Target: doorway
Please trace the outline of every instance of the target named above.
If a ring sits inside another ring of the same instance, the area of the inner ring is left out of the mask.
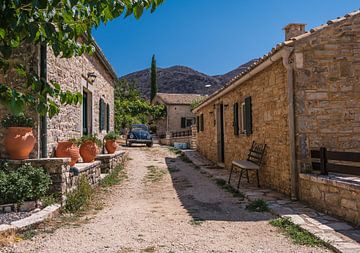
[[[219,104],[217,107],[217,120],[216,118],[217,126],[217,136],[218,156],[218,163],[223,164],[225,161],[225,147],[224,124],[224,106],[223,104]]]
[[[87,135],[92,134],[92,98],[91,93],[87,90],[84,89],[83,92],[83,102],[82,107],[83,105],[82,112],[83,134],[83,135]]]

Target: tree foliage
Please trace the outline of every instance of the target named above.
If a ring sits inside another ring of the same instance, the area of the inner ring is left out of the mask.
[[[151,87],[151,95],[150,97],[151,101],[153,100],[157,93],[157,68],[155,55],[154,54],[152,58],[151,69]]]
[[[17,115],[23,112],[26,105],[35,108],[42,115],[49,113],[50,118],[60,112],[58,101],[62,104],[77,104],[81,102],[81,94],[64,91],[60,84],[39,78],[38,74],[28,66],[24,66],[14,60],[14,55],[20,47],[27,43],[34,45],[45,45],[50,47],[56,56],[67,58],[79,56],[85,53],[91,54],[94,50],[93,40],[91,34],[92,30],[122,15],[126,17],[132,15],[139,19],[145,9],[150,9],[154,11],[164,0],[104,0],[100,1],[84,0],[3,0],[0,4],[0,68],[5,75],[10,70],[16,70],[17,74],[25,80],[21,89],[14,89],[7,83],[0,83],[0,100],[13,114]]]
[[[136,87],[134,82],[130,82],[126,80],[120,80],[117,85],[115,91],[115,127],[117,132],[121,132],[122,129],[130,127],[133,124],[147,124],[152,121],[156,121],[165,117],[166,115],[166,110],[165,106],[161,105],[153,105],[148,101],[142,98],[141,97],[139,92]]]

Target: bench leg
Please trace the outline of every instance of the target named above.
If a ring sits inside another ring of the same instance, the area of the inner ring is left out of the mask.
[[[246,171],[247,183],[250,183],[249,178],[249,174],[247,169]]]
[[[228,184],[230,184],[231,178],[233,171],[234,167],[232,164],[229,177],[228,182]]]
[[[239,190],[241,180],[243,172],[243,169],[241,169],[239,178],[237,188]]]
[[[260,189],[259,176],[259,171],[258,170],[256,171],[257,181],[258,186]]]

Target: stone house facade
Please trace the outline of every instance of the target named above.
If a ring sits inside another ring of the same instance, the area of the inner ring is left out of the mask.
[[[313,205],[326,212],[343,218],[353,223],[360,224],[360,186],[347,181],[352,187],[345,187],[338,180],[335,184],[333,179],[320,180],[316,175],[302,173],[312,171],[310,151],[322,147],[335,151],[349,151],[360,152],[360,10],[337,19],[328,21],[326,24],[306,32],[304,24],[291,24],[284,28],[286,41],[278,45],[247,70],[236,77],[227,85],[209,97],[193,111],[201,120],[197,140],[198,150],[207,157],[226,168],[230,168],[232,161],[236,159],[246,159],[247,153],[252,141],[267,144],[265,164],[260,173],[260,181],[262,186],[271,188],[288,195],[295,199],[300,199]]]
[[[191,110],[191,104],[192,102],[202,98],[202,96],[197,94],[177,94],[161,93],[157,93],[157,94],[152,101],[152,104],[161,104],[166,106],[167,111],[166,118],[157,122],[157,134],[160,136],[166,135],[167,133],[171,133],[183,131],[190,130],[192,125],[195,123],[195,116]]]
[[[63,141],[72,138],[78,138],[86,134],[97,134],[101,140],[107,132],[114,130],[114,88],[117,78],[115,72],[98,46],[95,44],[95,51],[93,55],[84,55],[67,59],[55,56],[50,48],[46,48],[46,58],[47,80],[52,80],[61,84],[63,90],[68,90],[72,92],[79,92],[83,94],[83,100],[81,105],[73,106],[61,106],[59,115],[47,120],[47,143],[45,144],[47,148],[48,157],[53,157],[57,141]],[[39,73],[40,71],[40,54],[41,50],[38,46],[28,45],[21,49],[18,54],[13,56],[22,61]],[[30,158],[41,158],[41,152],[40,151],[42,143],[40,136],[40,116],[30,108],[28,108],[26,115],[32,117],[35,122],[34,132],[37,138],[37,144]],[[11,73],[6,76],[0,76],[0,81],[4,79],[13,86],[16,87],[22,81],[14,79],[14,75]],[[8,158],[1,144],[0,153],[0,158]],[[5,129],[0,128],[0,142],[2,143],[4,136]],[[0,112],[2,116],[7,113],[4,108],[0,106]]]

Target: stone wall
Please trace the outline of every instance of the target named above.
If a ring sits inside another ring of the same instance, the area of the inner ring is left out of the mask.
[[[92,117],[93,121],[92,126],[93,133],[96,133],[101,140],[106,133],[106,131],[99,132],[99,101],[101,97],[110,105],[110,130],[114,130],[114,85],[115,81],[108,72],[96,56],[91,56],[85,55],[68,59],[56,58],[51,50],[52,49],[48,49],[48,80],[53,80],[60,83],[64,89],[74,92],[83,92],[84,87],[92,93]],[[54,155],[53,151],[58,140],[67,140],[71,138],[77,138],[82,136],[82,105],[76,106],[62,106],[58,115],[53,118],[48,120],[48,149],[50,157]],[[97,77],[94,83],[90,84],[86,79],[89,72],[94,72]]]
[[[310,150],[325,146],[328,150],[345,151],[360,151],[360,35],[360,14],[337,23],[333,24],[322,30],[314,33],[310,36],[296,42],[295,47],[295,89],[296,111],[297,146],[298,167],[303,170],[307,170],[311,167],[310,162]]]
[[[253,140],[259,143],[265,143],[268,145],[265,159],[265,164],[260,173],[260,183],[264,186],[275,189],[286,194],[290,194],[290,152],[287,102],[288,104],[287,91],[287,72],[280,60],[239,86],[234,90],[221,97],[216,103],[224,103],[225,135],[225,167],[229,169],[233,160],[238,159],[246,159],[248,151]],[[204,131],[197,133],[197,149],[208,158],[214,162],[218,161],[217,147],[216,104],[214,102],[199,110],[198,115],[204,113]],[[247,96],[251,96],[252,100],[253,133],[249,136],[242,134],[238,136],[234,135],[233,120],[233,104],[237,102],[241,104]]]
[[[300,199],[305,202],[311,205],[311,206],[328,214],[333,215],[360,226],[360,184],[353,182],[341,181],[335,177],[327,176],[319,176],[308,174],[300,174]]]
[[[101,154],[97,155],[96,160],[101,162],[101,173],[111,173],[118,165],[123,164],[125,163],[126,155],[125,151],[118,151],[113,154]]]
[[[32,70],[38,73],[39,65],[39,47],[34,46],[30,45],[26,45],[21,48],[15,51],[12,56],[12,61],[20,63],[24,65],[28,70]],[[0,82],[11,86],[15,88],[19,91],[24,91],[24,79],[19,76],[14,69],[10,69],[5,76],[1,70],[0,75]],[[26,116],[33,118],[35,123],[34,132],[36,139],[38,135],[38,124],[39,120],[36,112],[34,112],[33,108],[26,108]],[[4,138],[6,131],[0,124],[0,158],[9,158],[5,151],[4,144]],[[9,113],[5,107],[0,104],[0,120]],[[39,151],[39,147],[38,142],[33,151],[30,155],[30,157],[34,158],[38,156]]]

